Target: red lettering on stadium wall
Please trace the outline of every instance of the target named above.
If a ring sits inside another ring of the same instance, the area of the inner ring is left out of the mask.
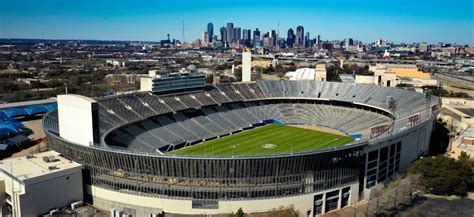
[[[413,116],[412,116],[408,118],[407,127],[411,127],[419,123],[420,121],[420,117],[422,117],[418,114]]]
[[[391,128],[391,126],[389,125],[380,125],[382,126],[378,126],[371,128],[371,133],[370,137],[371,139],[377,137],[382,134],[390,130]]]

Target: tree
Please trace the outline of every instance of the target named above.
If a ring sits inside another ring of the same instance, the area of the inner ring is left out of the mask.
[[[466,152],[462,151],[461,151],[460,155],[458,157],[458,161],[462,163],[468,163],[470,158],[470,154],[469,156]]]
[[[211,74],[210,74],[205,78],[205,82],[209,84],[213,83],[213,76],[215,75]]]
[[[243,208],[239,208],[237,212],[236,211],[236,216],[239,217],[244,217],[245,214],[242,209]]]
[[[242,79],[242,69],[238,68],[235,68],[234,70],[234,74],[235,78],[237,81],[241,81]]]
[[[474,170],[472,164],[462,162],[466,160],[466,155],[462,154],[459,160],[454,159],[443,155],[439,155],[435,157],[429,157],[421,159],[416,162],[409,168],[408,172],[411,174],[415,174],[420,175],[420,184],[429,192],[438,195],[455,195],[466,196],[468,192],[474,190]]]

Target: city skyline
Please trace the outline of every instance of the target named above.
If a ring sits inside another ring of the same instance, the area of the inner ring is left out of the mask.
[[[123,40],[158,41],[166,38],[166,34],[170,33],[172,37],[182,41],[182,25],[184,20],[185,30],[185,40],[189,42],[202,37],[208,23],[214,23],[214,36],[217,30],[231,22],[237,27],[254,30],[258,27],[263,34],[272,30],[279,31],[279,37],[286,37],[287,30],[301,25],[312,36],[321,35],[324,40],[342,40],[346,37],[368,42],[381,38],[394,42],[410,43],[415,42],[472,44],[474,40],[473,1],[457,1],[455,5],[443,5],[441,1],[422,1],[414,5],[407,1],[388,1],[384,7],[371,1],[361,1],[356,4],[349,1],[321,2],[304,1],[299,5],[288,4],[284,1],[277,1],[269,6],[262,3],[242,0],[241,4],[219,3],[210,1],[205,4],[190,2],[177,6],[172,1],[164,1],[159,3],[145,2],[140,3],[125,1],[117,3],[108,1],[97,2],[81,1],[71,7],[66,1],[54,0],[43,2],[29,1],[1,1],[4,6],[0,11],[0,38],[27,38],[72,39]]]

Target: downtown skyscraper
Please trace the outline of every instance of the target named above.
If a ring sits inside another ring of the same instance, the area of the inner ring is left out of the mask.
[[[208,40],[208,42],[212,42],[214,34],[214,26],[212,22],[211,22],[207,24]]]
[[[225,42],[227,42],[227,44],[230,44],[234,42],[234,24],[232,23],[227,23],[227,27],[226,29],[227,33],[227,37]]]
[[[260,30],[257,27],[253,33],[253,47],[257,48],[261,46],[260,42],[261,40]]]
[[[243,29],[243,34],[242,32],[243,38],[242,36],[243,43],[245,46],[250,47],[251,45],[251,30],[249,29]]]
[[[297,26],[296,31],[296,38],[295,45],[298,47],[304,47],[305,42],[304,37],[304,27],[302,26]]]
[[[296,37],[292,28],[290,28],[287,33],[287,41],[286,39],[287,46],[288,48],[292,48],[295,42],[295,37]]]

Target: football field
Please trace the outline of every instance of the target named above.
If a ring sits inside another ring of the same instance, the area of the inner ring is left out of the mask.
[[[249,156],[266,155],[305,152],[320,149],[332,148],[352,142],[353,138],[340,135],[295,127],[276,124],[271,124],[228,136],[172,151],[166,153],[172,155],[189,155],[206,156],[210,157],[215,156]]]

